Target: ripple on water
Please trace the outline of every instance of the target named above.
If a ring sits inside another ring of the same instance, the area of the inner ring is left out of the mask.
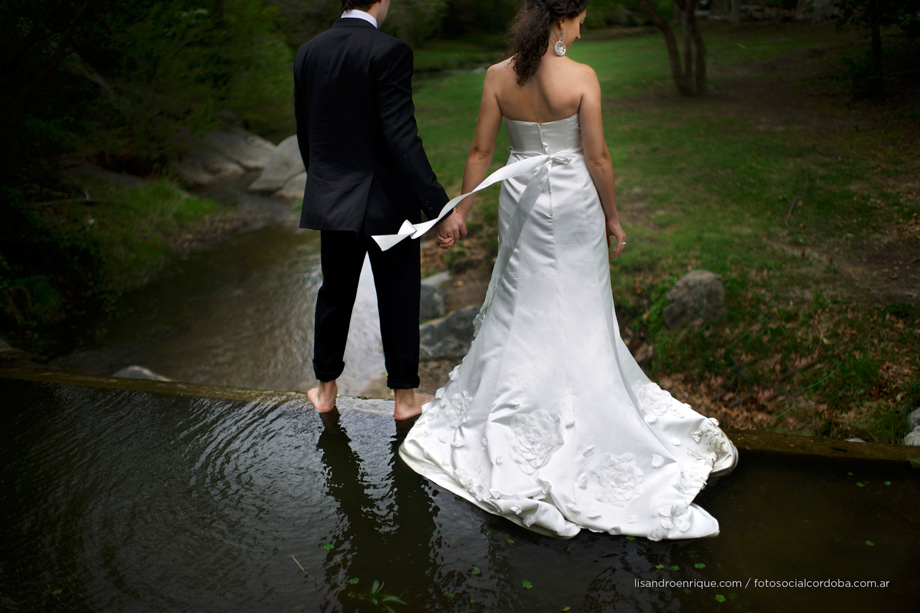
[[[421,479],[397,459],[392,418],[355,409],[325,423],[301,402],[230,402],[0,380],[6,411],[0,413],[0,469],[4,484],[0,514],[0,605],[10,610],[316,610],[355,610],[375,579],[409,603],[407,610],[609,610],[664,611],[703,610],[721,594],[734,610],[821,610],[908,610],[919,583],[911,565],[920,550],[919,491],[910,468],[746,456],[734,474],[703,494],[701,504],[721,520],[722,535],[712,540],[658,542],[584,533],[568,542],[539,536],[490,515]],[[891,580],[890,589],[640,588],[635,580],[742,580],[751,579]],[[302,574],[290,557],[294,555],[310,576]]]

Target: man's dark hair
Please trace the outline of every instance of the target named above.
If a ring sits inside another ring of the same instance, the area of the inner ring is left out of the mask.
[[[376,2],[364,0],[341,0],[342,4],[342,12],[355,9],[362,10],[366,10],[372,6]]]

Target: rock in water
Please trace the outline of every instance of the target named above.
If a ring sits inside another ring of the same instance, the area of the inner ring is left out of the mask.
[[[444,290],[432,285],[422,283],[421,287],[420,306],[420,320],[429,320],[443,317],[447,311],[447,294]]]
[[[270,160],[276,148],[274,144],[256,135],[241,129],[236,128],[228,130],[218,130],[209,132],[205,136],[205,142],[220,153],[236,162],[248,170],[264,169]]]
[[[154,372],[145,367],[137,365],[134,365],[121,369],[111,376],[124,378],[161,381],[171,381],[171,379]]]
[[[479,312],[480,307],[472,307],[465,309],[459,310],[444,318],[426,323],[420,327],[420,359],[439,359],[450,358],[455,359],[462,358],[469,351],[474,335],[473,321]]]
[[[670,330],[686,325],[699,325],[703,323],[712,323],[725,314],[724,306],[725,292],[720,276],[706,270],[695,270],[688,273],[677,282],[667,295],[668,303],[663,312],[664,323]]]
[[[272,153],[267,161],[265,168],[259,178],[250,185],[249,190],[263,192],[275,192],[282,189],[293,178],[305,172],[296,135],[292,135],[281,142]],[[302,190],[298,197],[302,197]]]
[[[170,166],[185,184],[192,187],[206,186],[211,184],[218,179],[238,175],[245,172],[242,166],[210,145],[186,132],[177,139],[186,147],[186,154],[180,158],[172,158],[169,162]]]
[[[279,190],[274,193],[274,195],[293,199],[295,200],[303,198],[307,180],[307,173],[303,172],[295,176],[291,179]],[[251,186],[249,191],[255,191]]]

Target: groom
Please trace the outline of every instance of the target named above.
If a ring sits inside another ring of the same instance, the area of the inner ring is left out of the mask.
[[[422,401],[413,391],[418,387],[419,337],[420,257],[418,240],[406,240],[382,252],[370,236],[395,233],[405,219],[419,223],[422,210],[428,218],[435,218],[448,198],[433,172],[417,132],[411,86],[414,59],[409,45],[377,30],[388,12],[390,0],[342,0],[343,15],[332,27],[299,48],[294,65],[295,112],[299,147],[308,176],[299,227],[321,230],[321,264],[323,279],[316,305],[313,367],[319,385],[307,394],[318,412],[333,411],[337,392],[336,379],[341,375],[350,319],[365,254],[369,255],[376,288],[388,386],[395,391],[395,419],[410,419],[420,413]],[[464,232],[458,215],[449,215],[438,224],[438,235],[459,240]]]

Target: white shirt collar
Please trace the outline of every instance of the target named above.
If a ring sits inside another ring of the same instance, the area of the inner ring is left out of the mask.
[[[377,21],[373,16],[366,12],[354,9],[343,12],[341,18],[353,18],[362,19],[372,24],[375,28],[379,27]]]

